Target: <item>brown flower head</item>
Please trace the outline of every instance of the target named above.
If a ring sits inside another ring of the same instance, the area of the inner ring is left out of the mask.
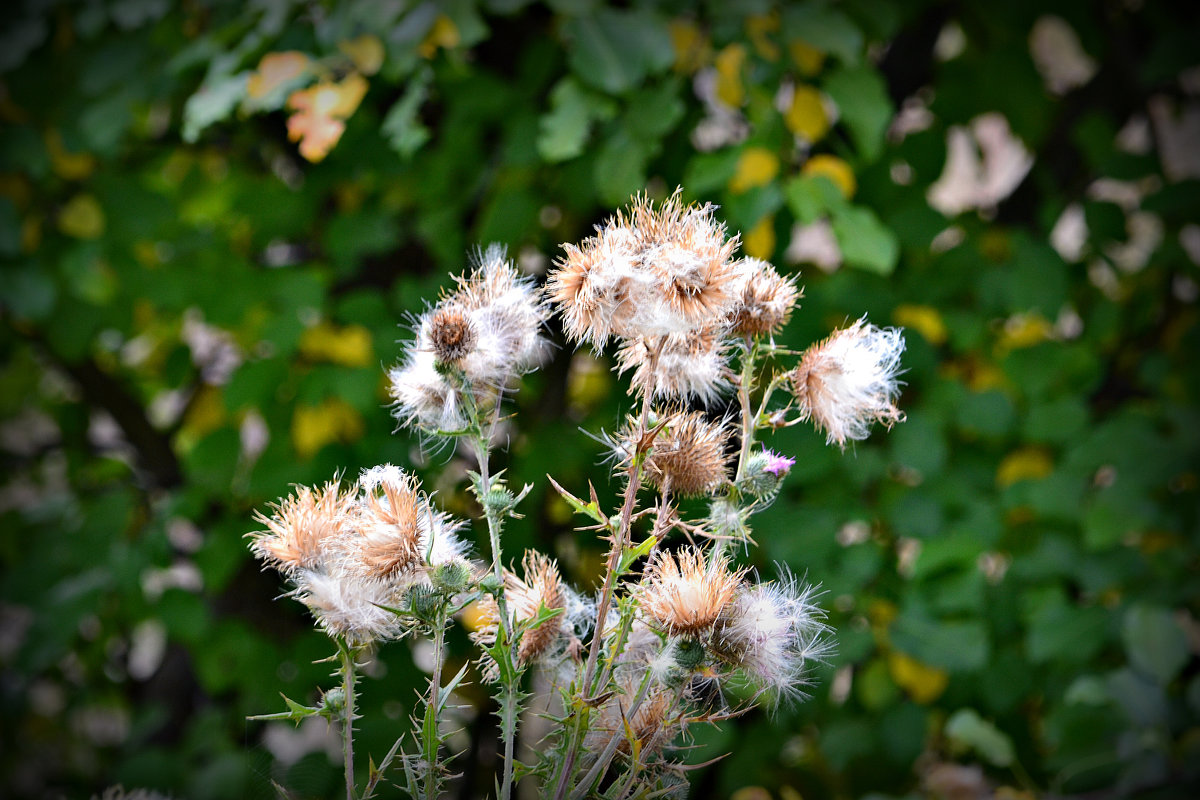
[[[735,301],[729,314],[729,325],[732,333],[739,336],[775,335],[786,324],[797,301],[802,295],[793,278],[780,276],[771,264],[756,258],[746,257],[735,263],[736,278],[733,292]]]
[[[270,517],[256,511],[255,520],[266,525],[266,530],[254,533],[251,548],[254,554],[266,564],[291,577],[299,570],[320,568],[329,556],[332,547],[354,524],[353,510],[355,499],[353,492],[343,493],[335,480],[321,488],[298,487],[295,494],[288,497],[278,504]]]
[[[727,480],[726,470],[727,456],[725,451],[730,431],[723,423],[706,421],[702,412],[685,412],[679,411],[668,416],[665,424],[654,440],[645,464],[645,473],[649,481],[661,490],[685,497],[709,494]]]
[[[677,554],[661,553],[646,570],[642,581],[639,602],[641,608],[650,620],[671,635],[700,637],[711,630],[733,598],[741,582],[744,571],[730,572],[727,559],[719,557],[707,564],[703,551],[696,548],[687,548]]]
[[[711,205],[697,206],[683,204],[679,189],[656,209],[645,196],[636,201],[630,212],[632,226],[640,234],[644,262],[658,279],[668,309],[680,318],[679,325],[686,329],[706,327],[715,321],[730,301],[729,284],[735,274],[729,259],[738,246],[738,237],[726,238],[726,228],[714,218],[715,207]]]
[[[547,293],[562,315],[565,333],[572,341],[589,343],[601,348],[613,333],[625,329],[632,306],[629,302],[638,255],[636,237],[619,215],[578,246],[571,244],[564,245],[566,256],[557,261],[547,283]]]
[[[566,255],[558,261],[548,283],[548,293],[562,315],[569,338],[602,347],[612,334],[628,340],[701,330],[721,323],[732,298],[728,287],[735,274],[729,259],[738,244],[737,236],[727,240],[724,226],[715,220],[712,206],[684,205],[679,190],[657,208],[647,197],[636,198],[629,211],[616,214],[593,236],[576,245],[564,245]]]
[[[470,320],[462,306],[456,302],[440,304],[430,313],[425,322],[425,330],[421,332],[423,337],[428,339],[432,351],[437,361],[443,364],[457,364],[471,352],[477,337]]]
[[[348,566],[368,577],[391,579],[413,572],[424,564],[424,554],[421,544],[421,516],[427,512],[415,478],[397,469],[385,479],[378,480],[377,486],[365,485],[364,501],[358,515],[358,536],[353,541],[353,555]]]

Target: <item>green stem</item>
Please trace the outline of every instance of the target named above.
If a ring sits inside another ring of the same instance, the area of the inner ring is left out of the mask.
[[[503,780],[501,784],[501,800],[510,800],[515,764],[514,750],[520,697],[519,685],[508,677],[516,674],[515,669],[502,669],[501,730],[504,746]],[[512,628],[503,591],[500,535],[503,521],[490,504],[483,502],[493,558],[492,567],[496,583],[500,588],[495,596],[500,624],[510,648],[505,656],[511,662]],[[491,489],[488,440],[482,430],[476,442],[476,453],[479,466],[480,490],[486,494]],[[507,667],[516,666],[511,663]]]
[[[445,605],[440,605],[435,618],[434,633],[434,663],[430,683],[430,692],[425,711],[422,740],[423,754],[426,764],[426,777],[425,792],[426,800],[436,800],[439,791],[440,777],[438,766],[439,735],[438,726],[441,674],[444,661],[444,639],[446,623]]]
[[[354,758],[353,745],[353,723],[355,711],[355,651],[343,642],[339,642],[339,651],[343,681],[344,702],[342,726],[344,768],[347,800],[355,800]]]

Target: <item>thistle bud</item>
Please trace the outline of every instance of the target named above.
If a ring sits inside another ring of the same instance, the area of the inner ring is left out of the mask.
[[[763,450],[751,455],[747,462],[744,477],[739,481],[738,488],[760,499],[773,497],[779,490],[783,479],[796,461],[768,450]]]
[[[320,712],[325,715],[340,715],[345,706],[345,702],[346,698],[344,688],[340,686],[332,688],[323,694],[321,704]]]
[[[674,649],[674,656],[675,664],[681,669],[688,672],[694,671],[703,661],[706,655],[706,651],[702,643],[695,639],[689,638],[681,639]]]
[[[750,533],[747,523],[749,512],[736,504],[724,498],[719,498],[710,505],[708,521],[708,527],[710,532],[717,537],[739,540],[747,539]]]
[[[487,512],[497,516],[501,516],[507,513],[516,504],[516,499],[513,493],[506,488],[500,487],[491,489],[485,493],[482,500],[482,504]]]
[[[419,619],[424,622],[433,622],[444,601],[433,587],[418,584],[411,587],[408,592],[408,599],[411,611]]]
[[[445,594],[452,594],[462,591],[468,587],[472,577],[470,568],[463,560],[455,559],[435,566],[429,573],[430,580],[435,588]]]

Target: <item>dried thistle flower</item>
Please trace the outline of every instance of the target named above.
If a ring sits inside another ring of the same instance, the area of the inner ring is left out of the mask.
[[[713,400],[730,385],[730,374],[727,364],[728,348],[719,329],[712,328],[688,333],[663,336],[656,358],[650,359],[650,349],[643,337],[627,341],[618,352],[618,372],[634,371],[629,391],[648,392],[653,396],[680,400],[695,398],[706,404]]]
[[[727,559],[722,556],[707,564],[703,551],[696,548],[687,548],[676,554],[660,553],[646,570],[640,586],[639,605],[648,618],[667,633],[677,636],[701,637],[711,630],[734,596],[741,582],[744,571],[730,571]]]
[[[353,492],[343,493],[337,481],[331,481],[321,488],[298,487],[296,493],[279,502],[270,518],[260,512],[255,513],[255,520],[266,525],[266,530],[254,533],[251,548],[253,553],[267,565],[289,576],[303,569],[314,569],[324,564],[330,552],[330,544],[342,537],[354,523],[353,511],[355,499]]]
[[[415,585],[427,585],[429,568],[462,559],[466,546],[455,534],[460,524],[432,508],[414,477],[387,463],[364,471],[353,489],[343,492],[335,481],[318,490],[304,487],[278,505],[274,516],[257,515],[269,528],[256,535],[251,547],[256,556],[285,574],[294,585],[293,596],[310,608],[322,629],[358,645],[393,637],[401,631],[402,620],[382,606],[399,606],[405,592]]]
[[[630,211],[631,224],[641,237],[644,262],[660,280],[667,308],[679,319],[676,323],[688,330],[708,327],[719,317],[731,300],[729,285],[735,274],[729,260],[739,243],[737,236],[727,239],[725,226],[714,218],[715,207],[710,204],[699,206],[683,204],[678,190],[656,209],[645,196],[636,201]]]
[[[540,334],[548,313],[543,297],[532,281],[522,277],[506,256],[503,246],[493,244],[478,256],[479,264],[469,277],[456,279],[460,287],[447,301],[462,304],[472,329],[476,334],[475,340],[463,359],[463,369],[471,382],[503,387],[512,376],[523,374],[539,364],[545,352],[545,343]]]
[[[727,480],[726,467],[727,462],[726,447],[730,431],[722,422],[708,422],[701,412],[676,412],[667,417],[665,425],[656,437],[645,463],[645,473],[649,481],[661,490],[685,497],[709,494]]]
[[[368,579],[334,566],[327,571],[303,570],[296,576],[296,588],[293,595],[310,609],[328,635],[345,639],[354,647],[393,638],[401,632],[402,619],[385,607],[399,605],[400,594],[394,583],[380,579]]]
[[[867,323],[864,316],[849,327],[835,332],[825,340],[810,347],[790,376],[793,391],[799,403],[802,417],[812,419],[818,429],[826,433],[828,443],[843,446],[848,439],[865,440],[874,421],[889,426],[904,419],[904,414],[894,405],[899,392],[900,357],[905,345],[901,330],[893,328],[882,329]]]
[[[454,433],[469,425],[463,393],[493,392],[504,388],[512,378],[537,366],[546,348],[540,332],[549,310],[533,282],[521,276],[508,260],[502,246],[494,245],[478,255],[479,264],[469,275],[456,277],[457,289],[420,317],[416,326],[417,337],[406,345],[402,365],[389,370],[389,392],[395,403],[395,415],[402,424],[434,433]],[[457,369],[455,375],[445,370],[448,365]],[[476,396],[474,405],[479,408],[481,397]]]
[[[562,580],[555,561],[536,551],[527,551],[522,562],[523,579],[506,569],[504,575],[504,595],[512,623],[533,620],[541,607],[565,612],[525,629],[516,652],[518,664],[524,664],[555,655],[574,635],[574,628],[567,612],[578,605],[571,591]],[[476,643],[488,646],[494,645],[501,622],[499,607],[494,598],[486,597],[478,604],[479,626],[471,635]],[[484,669],[485,679],[495,680],[497,676],[496,665],[487,658]]]
[[[404,365],[393,368],[388,373],[389,382],[388,391],[394,402],[394,413],[401,425],[420,428],[432,432],[451,432],[463,429],[467,423],[465,411],[458,391],[439,370],[436,355],[430,350],[414,349],[406,353]]]
[[[809,661],[822,661],[830,650],[825,637],[829,629],[824,623],[824,613],[813,601],[815,589],[785,573],[783,580],[741,586],[716,623],[710,645],[714,655],[728,666],[742,670],[752,683],[767,691],[777,700],[799,698],[805,683],[804,674]]]
[[[679,190],[657,208],[646,197],[637,198],[627,214],[620,212],[579,245],[564,245],[565,256],[557,262],[546,289],[562,315],[568,338],[602,347],[612,334],[626,339],[692,332],[720,324],[731,300],[728,286],[734,275],[729,259],[738,244],[737,236],[727,240],[724,226],[715,220],[712,206],[683,205]]]
[[[614,736],[620,737],[617,747],[619,753],[628,754],[632,751],[631,738],[637,741],[641,760],[648,759],[673,742],[683,731],[684,715],[680,712],[675,694],[665,686],[651,679],[641,703],[630,715],[631,705],[638,694],[644,675],[644,669],[641,674],[634,672],[623,676],[617,682],[620,690],[601,704],[592,717],[584,748],[587,752],[598,753],[604,751]]]
[[[775,335],[786,324],[797,301],[802,295],[793,278],[780,276],[769,262],[747,256],[734,264],[735,277],[732,290],[735,300],[728,318],[730,332],[739,336]]]

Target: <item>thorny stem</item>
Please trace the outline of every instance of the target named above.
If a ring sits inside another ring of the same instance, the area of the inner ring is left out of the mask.
[[[636,448],[630,459],[625,495],[617,527],[613,534],[600,601],[597,607],[597,616],[580,690],[585,698],[593,696],[592,682],[594,678],[608,610],[611,604],[617,573],[630,533],[631,522],[637,494],[641,481],[642,454],[639,449],[647,431],[652,395],[647,385],[642,390],[642,406],[637,427],[632,438]],[[578,722],[572,729],[570,743],[555,790],[554,797],[559,800],[565,796],[578,750],[581,731]],[[648,345],[648,372],[652,374],[662,343],[659,339],[652,346]]]
[[[444,605],[439,605],[434,624],[434,661],[430,684],[430,695],[426,705],[422,741],[426,771],[426,780],[425,793],[427,800],[435,800],[438,795],[439,776],[437,759],[439,746],[438,727],[441,675],[444,659],[444,639],[446,623],[446,610]]]
[[[343,642],[339,642],[339,651],[343,681],[344,700],[342,728],[344,768],[347,800],[355,800],[354,758],[353,747],[353,728],[355,697],[355,652]]]
[[[571,796],[572,800],[584,797],[587,793],[589,788],[602,776],[604,771],[613,758],[622,738],[616,730],[612,734],[604,750],[585,776],[581,780]],[[630,707],[624,713],[626,719],[634,716],[645,698],[650,684],[651,677],[648,672],[640,685],[639,690]]]
[[[501,786],[501,799],[507,800],[511,795],[515,763],[514,756],[514,747],[516,726],[518,686],[510,684],[506,676],[502,690],[509,695],[501,705],[501,730],[504,742],[504,756],[503,779]],[[501,560],[500,531],[502,521],[490,505],[483,502],[493,557],[493,573],[499,588],[495,597],[500,621],[506,640],[512,645],[512,631],[503,590],[503,580]],[[480,490],[485,493],[490,490],[489,450],[487,444],[490,438],[490,431],[486,434],[481,433],[476,443],[476,453],[479,466]],[[503,676],[510,674],[511,670],[501,670]]]
[[[742,426],[741,445],[735,480],[739,481],[743,478],[750,451],[753,445],[756,419],[751,412],[750,394],[751,386],[754,376],[753,368],[757,351],[757,344],[747,335],[744,340],[745,344],[745,354],[743,358],[742,370],[737,392],[741,410]]]

